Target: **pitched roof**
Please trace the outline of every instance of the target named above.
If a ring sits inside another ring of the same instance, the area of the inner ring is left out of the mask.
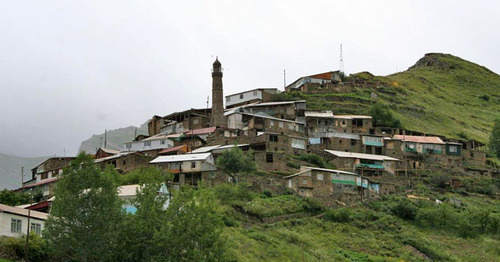
[[[272,102],[266,102],[250,104],[251,105],[241,106],[245,108],[252,107],[267,106],[284,105],[289,104],[302,103],[306,103],[306,101],[304,100],[298,100],[296,101],[290,101]]]
[[[205,160],[212,154],[210,153],[201,153],[199,154],[190,154],[176,155],[160,156],[149,162],[150,164],[161,163],[183,162],[188,161],[194,161]]]
[[[223,150],[232,148],[236,146],[237,147],[241,147],[250,145],[248,144],[238,144],[236,145],[218,145],[201,147],[192,151],[192,153],[206,153],[211,152],[217,150]]]
[[[216,129],[216,127],[209,127],[207,128],[203,128],[199,129],[189,130],[183,133],[186,135],[199,135],[213,133]]]
[[[135,184],[133,185],[128,185],[120,186],[117,188],[118,194],[119,197],[134,196],[136,195],[137,189],[140,189],[140,185]]]
[[[0,212],[2,212],[28,217],[28,211],[30,216],[30,217],[35,218],[42,220],[46,220],[47,219],[49,215],[46,213],[26,209],[15,207],[10,206],[2,204],[0,204]]]
[[[365,159],[369,160],[386,161],[399,161],[399,159],[398,159],[383,155],[377,155],[361,153],[347,152],[341,151],[327,150],[325,149],[324,151],[338,157],[343,158],[350,158]]]
[[[51,178],[43,180],[40,182],[33,184],[21,187],[22,188],[20,188],[16,190],[29,188],[41,185],[50,183],[54,182],[59,178],[57,177],[53,177],[55,178]]]
[[[264,90],[271,91],[276,91],[277,93],[278,89],[276,88],[255,88],[257,89],[253,89],[249,90],[236,93],[225,96],[226,98],[229,97],[245,93],[247,93],[255,91],[266,91]]]
[[[99,150],[101,150],[106,153],[111,154],[117,154],[121,152],[119,150],[115,150],[106,148],[99,148]]]
[[[137,152],[120,152],[122,153],[118,153],[118,154],[106,157],[97,159],[94,160],[94,163],[98,163],[103,162],[109,160],[115,159],[128,155],[135,153]]]
[[[306,167],[307,169],[291,175],[284,177],[284,179],[294,177],[307,172],[311,170],[323,171],[324,172],[334,173],[350,175],[358,176],[360,176],[354,173],[340,170],[327,169],[323,168],[311,167]]]
[[[175,147],[165,149],[157,153],[159,154],[159,155],[171,152],[176,152],[180,150],[185,147],[187,147],[187,145],[183,144],[184,145],[180,145]]]
[[[404,135],[406,136],[400,135],[394,135],[393,139],[398,140],[403,140],[407,142],[411,142],[429,144],[445,144],[439,137],[427,136],[412,136]]]

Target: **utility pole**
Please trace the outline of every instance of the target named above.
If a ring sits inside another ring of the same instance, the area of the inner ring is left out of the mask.
[[[343,55],[342,44],[340,44],[340,52],[339,67],[339,71],[341,74],[344,73],[344,66]]]
[[[284,88],[286,88],[286,71],[284,68],[283,72],[284,78]]]
[[[408,182],[408,174],[407,165],[406,148],[406,130],[403,129],[403,147],[404,163],[404,168],[405,176]]]
[[[104,144],[104,148],[107,148],[107,129],[105,129]]]
[[[27,229],[26,239],[25,248],[25,260],[28,261],[29,261],[29,246],[30,228],[30,218],[31,208],[33,200],[32,198],[32,194],[30,192],[29,198],[30,196],[30,203],[28,211]]]
[[[24,166],[22,166],[21,171],[21,183],[22,181],[21,186],[23,186],[24,182]]]

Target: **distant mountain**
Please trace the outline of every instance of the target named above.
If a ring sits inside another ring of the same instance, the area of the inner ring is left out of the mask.
[[[123,143],[132,141],[135,137],[135,135],[146,134],[147,136],[148,132],[147,123],[143,123],[140,127],[131,126],[107,131],[106,148],[110,149],[121,150],[123,149]],[[95,154],[98,148],[104,147],[105,134],[104,133],[97,135],[93,135],[88,139],[82,142],[78,151],[79,152],[84,151],[91,154]]]
[[[35,157],[27,158],[9,155],[0,153],[0,190],[7,189],[13,189],[21,187],[21,169],[24,165],[24,179],[25,181],[31,178],[31,169],[46,160],[49,157]]]

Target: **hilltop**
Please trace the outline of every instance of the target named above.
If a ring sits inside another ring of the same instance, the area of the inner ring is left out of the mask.
[[[385,76],[375,76],[367,72],[356,73],[346,77],[343,83],[339,84],[343,90],[324,88],[319,87],[311,89],[306,93],[296,91],[284,93],[279,99],[305,99],[309,109],[327,109],[339,113],[365,114],[370,106],[378,101],[388,104],[394,113],[400,120],[406,129],[455,138],[467,138],[487,142],[495,118],[500,118],[500,75],[484,67],[449,54],[430,53],[425,55],[406,71]]]
[[[122,150],[124,142],[129,142],[135,139],[135,135],[148,134],[147,126],[147,122],[138,127],[132,126],[107,131],[107,148],[115,150]],[[98,148],[103,147],[105,134],[103,133],[98,135],[93,135],[89,138],[81,143],[78,152],[84,151],[91,154],[95,154]]]

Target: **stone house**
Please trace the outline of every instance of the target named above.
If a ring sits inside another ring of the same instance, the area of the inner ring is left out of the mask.
[[[311,87],[318,87],[329,84],[335,84],[341,82],[341,76],[340,71],[332,71],[328,72],[312,75],[302,77],[298,79],[289,85],[285,87],[285,92],[295,91],[308,92]]]
[[[95,155],[96,159],[100,158],[107,157],[120,153],[120,151],[111,149],[103,148],[99,148],[96,153]]]
[[[250,130],[254,130],[258,132],[269,132],[290,135],[301,136],[305,136],[305,124],[301,122],[271,117],[267,116],[244,113],[238,112],[232,112],[227,115],[229,129]]]
[[[212,185],[229,182],[229,176],[225,175],[221,172],[218,172],[218,169],[215,165],[215,159],[211,153],[200,153],[198,154],[170,155],[166,156],[159,156],[150,162],[150,164],[159,166],[174,175],[173,182],[174,188],[176,189],[182,186],[187,185],[197,186],[200,181],[203,181],[209,185]]]
[[[148,152],[152,155],[155,155],[160,151],[164,149],[174,147],[174,143],[168,135],[161,134],[157,134],[139,141],[134,141],[125,143],[123,147],[124,147],[124,151],[131,152]]]
[[[345,203],[351,203],[361,201],[371,196],[379,194],[379,184],[371,181],[367,178],[351,172],[336,170],[302,166],[300,172],[293,175],[284,177],[286,186],[300,196],[316,198],[327,205],[332,205],[337,201],[341,201]]]
[[[339,132],[350,133],[365,134],[369,134],[373,126],[372,120],[372,116],[362,115],[335,115],[334,118],[335,120],[334,125],[335,131]]]
[[[300,100],[298,101],[291,101],[273,102],[259,103],[242,106],[243,107],[233,109],[232,111],[237,112],[247,113],[249,114],[267,116],[282,119],[290,120],[295,121],[299,121],[303,122],[304,111],[306,108],[306,100]]]
[[[94,160],[94,163],[98,165],[103,169],[108,165],[112,165],[118,172],[123,173],[127,173],[141,167],[145,167],[149,165],[149,161],[153,160],[153,157],[144,154],[140,152],[121,152],[121,153],[107,157],[101,158]]]
[[[51,157],[32,169],[32,176],[30,180],[23,182],[22,188],[16,189],[23,192],[28,192],[40,190],[43,195],[42,199],[47,199],[54,195],[55,183],[58,177],[63,173],[63,169],[69,166],[70,162],[76,158],[74,157]]]
[[[279,93],[277,88],[256,88],[258,89],[249,90],[242,92],[234,94],[229,95],[225,97],[225,101],[226,109],[232,108],[249,104],[261,102],[270,102],[272,95]]]
[[[382,175],[384,172],[395,176],[397,169],[397,164],[400,160],[395,158],[383,155],[376,155],[370,154],[349,152],[329,150],[324,150],[326,153],[326,157],[330,163],[334,164],[338,169],[345,170],[351,170],[363,175]]]
[[[153,136],[161,133],[166,134],[181,133],[188,130],[205,128],[210,126],[211,110],[212,109],[206,108],[202,109],[190,109],[180,112],[176,112],[163,117],[158,116],[154,116],[148,123],[148,130],[149,136]]]

